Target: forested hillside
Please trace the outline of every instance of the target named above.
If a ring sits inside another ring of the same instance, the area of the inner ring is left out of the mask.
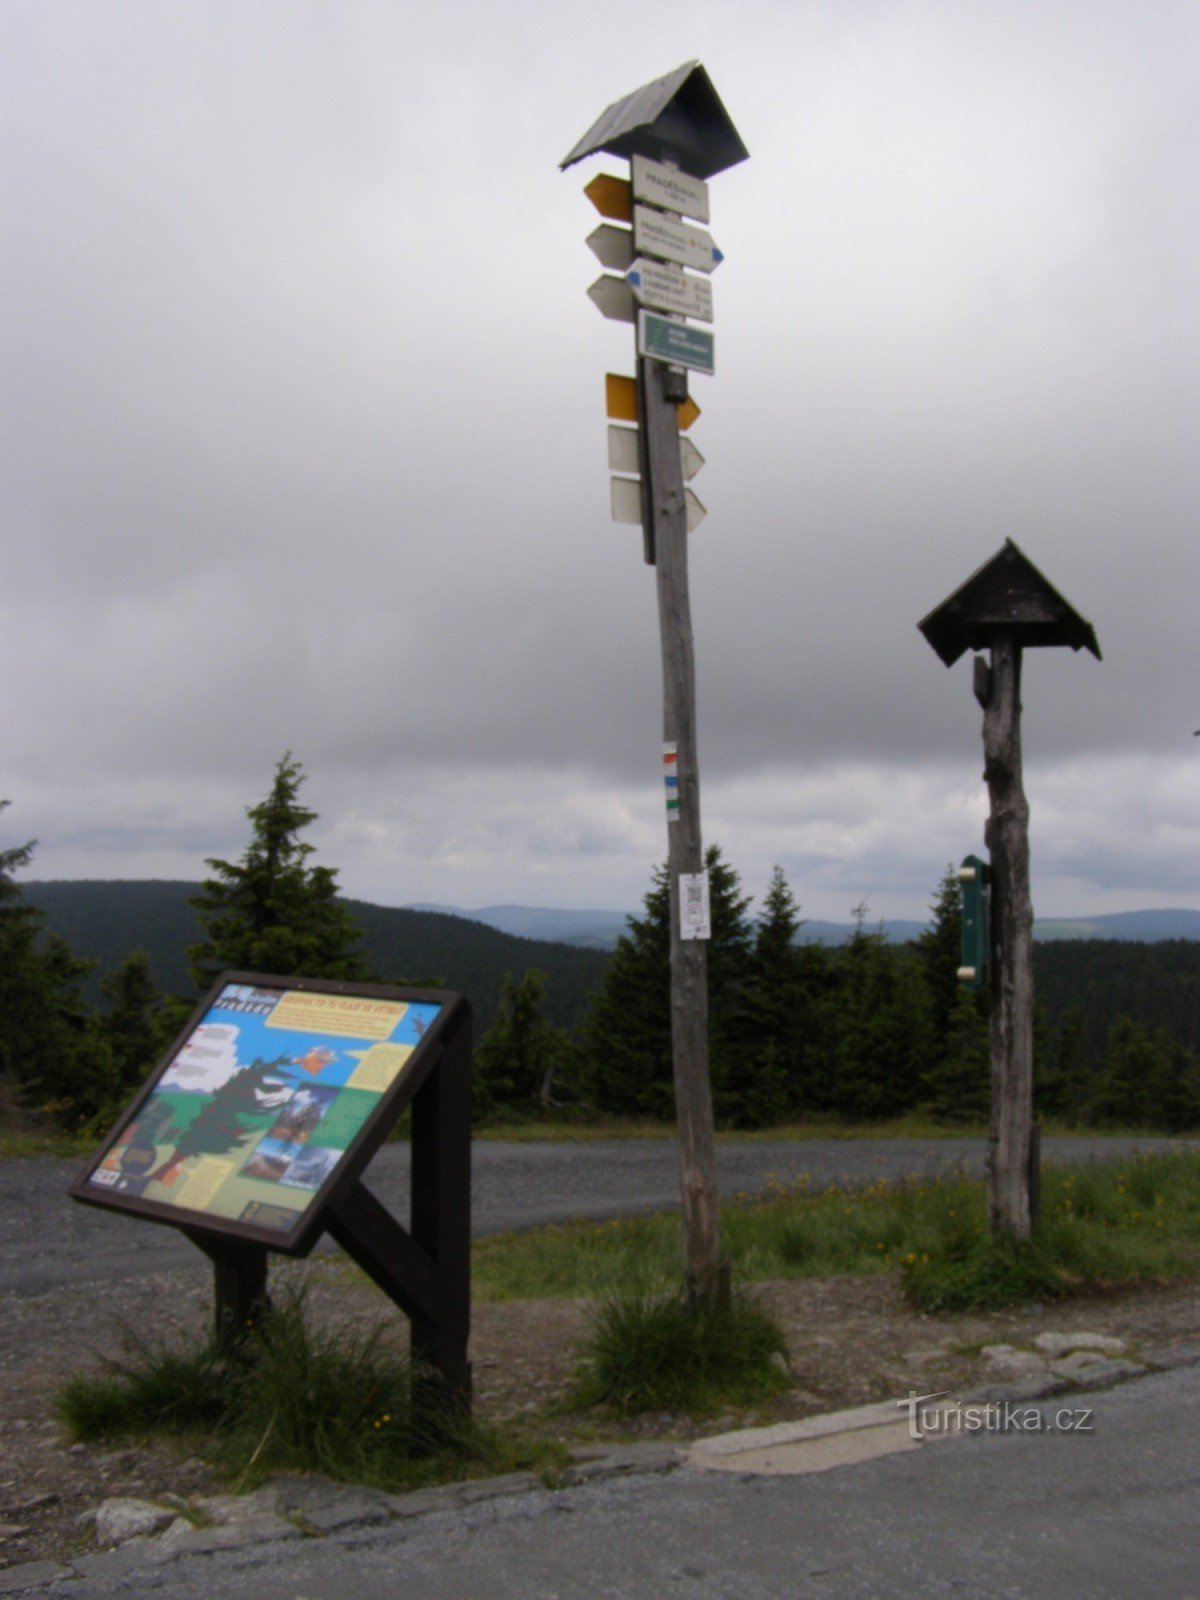
[[[765,1126],[815,1113],[862,1120],[922,1108],[945,1121],[985,1116],[987,1104],[986,1000],[958,992],[958,885],[947,880],[930,930],[913,944],[893,944],[861,924],[849,945],[828,947],[801,942],[798,911],[781,877],[773,884],[762,920],[752,922],[737,877],[713,852],[714,930],[709,955],[712,1071],[718,1117],[730,1126]],[[666,986],[666,903],[660,881],[614,954],[516,937],[462,917],[339,900],[362,935],[367,966],[381,981],[440,985],[466,993],[476,1014],[477,1104],[487,1115],[571,1106],[574,1113],[670,1118],[673,1094]],[[1154,943],[1078,940],[1035,945],[1037,1103],[1043,1114],[1069,1121],[1187,1129],[1200,1114],[1200,943],[1183,939]],[[201,891],[198,883],[76,881],[25,884],[24,900],[79,957],[99,964],[86,980],[85,998],[95,1006],[132,950],[146,950],[155,984],[168,994],[196,997],[186,955],[204,931],[189,901]]]
[[[1083,1046],[1088,1055],[1101,1054],[1109,1031],[1118,1017],[1124,1016],[1152,1031],[1162,1028],[1193,1053],[1200,1052],[1200,942],[1179,939],[1150,943],[1133,943],[1108,940],[1066,940],[1034,945],[1035,997],[1053,1028],[1076,1016]]]
[[[353,899],[342,902],[363,930],[368,963],[384,982],[434,980],[467,995],[474,1009],[477,1030],[487,1027],[496,1009],[505,971],[518,978],[529,967],[546,972],[544,1010],[551,1021],[566,1028],[576,1028],[608,958],[607,954],[571,946],[519,938],[453,915],[381,907]],[[167,993],[192,996],[197,992],[188,972],[187,950],[202,937],[201,925],[188,900],[200,892],[200,884],[177,881],[75,881],[33,881],[22,885],[24,901],[44,913],[46,930],[63,938],[78,957],[99,963],[85,984],[85,993],[94,1001],[102,977],[117,968],[132,949],[145,949],[155,983]]]

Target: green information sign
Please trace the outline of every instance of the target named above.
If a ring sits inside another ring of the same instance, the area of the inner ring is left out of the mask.
[[[711,375],[715,372],[714,359],[714,333],[642,309],[638,319],[638,350],[641,355],[673,365],[685,367]]]

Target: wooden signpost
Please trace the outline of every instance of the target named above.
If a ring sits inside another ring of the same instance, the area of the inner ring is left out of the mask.
[[[968,649],[989,650],[989,659],[975,656],[974,693],[983,709],[984,775],[989,795],[989,817],[984,836],[990,855],[991,922],[988,943],[991,1006],[989,1018],[992,1085],[987,1167],[989,1224],[993,1234],[1028,1239],[1037,1220],[1038,1157],[1033,1115],[1033,1029],[1032,908],[1029,871],[1028,806],[1023,785],[1020,727],[1020,674],[1023,648],[1067,645],[1101,656],[1092,626],[1074,611],[1010,539],[1001,550],[917,626],[948,667]]]
[[[687,536],[705,511],[683,481],[704,463],[698,451],[682,451],[680,433],[699,413],[688,395],[686,367],[713,372],[713,335],[686,322],[687,315],[712,321],[712,291],[685,271],[689,265],[709,274],[722,259],[709,234],[684,218],[708,221],[708,178],[748,156],[702,65],[692,61],[610,106],[561,163],[563,169],[601,151],[631,160],[630,182],[599,174],[584,190],[603,216],[635,225],[626,245],[607,226],[588,242],[606,266],[637,262],[630,281],[616,280],[629,295],[668,312],[640,311],[636,386],[607,379],[608,416],[637,425],[636,476],[614,480],[614,518],[642,522],[646,562],[655,566],[662,655],[664,760],[669,760],[670,1004],[676,1106],[680,1145],[686,1282],[693,1304],[712,1303],[728,1296],[728,1266],[721,1258],[712,1107],[708,1060],[707,929],[696,728],[694,652],[687,571]],[[629,301],[606,287],[592,294],[606,316],[625,318]],[[609,441],[625,468],[630,464],[624,441]]]

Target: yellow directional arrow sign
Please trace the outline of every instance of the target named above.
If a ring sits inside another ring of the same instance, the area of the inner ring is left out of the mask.
[[[605,377],[606,397],[606,414],[611,419],[619,421],[636,422],[638,418],[637,386],[634,378],[606,373]]]
[[[609,174],[596,174],[584,188],[584,193],[602,216],[615,221],[631,222],[633,218],[632,184],[628,181]]]
[[[635,378],[611,374],[605,374],[606,400],[606,416],[615,421],[638,422],[637,386]],[[690,397],[677,406],[678,425],[681,431],[686,431],[701,416],[701,410]]]

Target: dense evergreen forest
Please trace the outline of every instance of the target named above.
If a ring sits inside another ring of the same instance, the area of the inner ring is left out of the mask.
[[[577,1029],[608,958],[605,952],[506,935],[481,923],[447,914],[383,907],[356,900],[339,900],[362,933],[361,947],[373,972],[389,983],[439,980],[442,986],[463,992],[472,1002],[477,1028],[486,1026],[496,1011],[504,973],[534,967],[546,972],[545,1009],[553,1023]],[[44,915],[45,928],[64,940],[77,955],[96,964],[83,983],[84,997],[95,1004],[104,975],[115,971],[133,948],[146,951],[155,983],[167,993],[199,995],[190,975],[188,950],[201,936],[201,923],[192,902],[202,885],[178,881],[81,881],[31,882],[23,886],[24,902]]]
[[[311,865],[300,833],[314,817],[297,802],[300,767],[285,756],[268,799],[249,811],[253,841],[239,864],[212,860],[206,882],[16,883],[34,847],[0,852],[0,1088],[70,1124],[103,1121],[138,1083],[218,970],[233,968],[449,987],[467,994],[476,1017],[476,1106],[481,1117],[539,1114],[667,1119],[672,1115],[666,871],[656,873],[643,907],[611,953],[518,938],[461,917],[381,907],[338,897],[333,871]],[[916,1110],[948,1123],[986,1117],[989,1093],[986,999],[965,994],[957,984],[961,899],[950,870],[935,891],[930,927],[910,944],[892,944],[860,914],[852,940],[835,948],[803,940],[801,912],[778,868],[755,918],[735,870],[712,848],[708,853],[712,908],[709,966],[711,1071],[717,1120],[729,1127],[763,1127],[815,1115],[870,1121]],[[1040,1112],[1068,1122],[1191,1130],[1200,1127],[1200,942],[1075,940],[1035,946],[1037,1099]]]

